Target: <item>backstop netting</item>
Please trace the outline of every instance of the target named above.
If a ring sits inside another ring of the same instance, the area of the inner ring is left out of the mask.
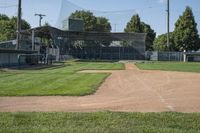
[[[92,12],[96,17],[104,17],[108,19],[111,24],[113,33],[114,32],[120,32],[124,31],[124,29],[128,21],[130,21],[131,17],[135,14],[137,13],[135,9],[122,10],[114,11],[101,11],[90,9],[86,9],[75,4],[70,2],[71,1],[66,0],[62,0],[62,2],[59,15],[55,26],[56,27],[60,29],[62,29],[63,25],[63,21],[64,21],[69,18],[70,15],[76,11],[80,11],[83,10]]]
[[[145,46],[146,34],[142,33],[114,33],[92,32],[72,32],[68,31],[62,32],[62,35],[60,35],[59,40],[55,31],[51,31],[52,37],[57,46],[59,46],[61,55],[70,55],[74,57],[74,58],[87,59],[121,59],[140,60],[144,60],[145,58],[145,51],[146,47]]]

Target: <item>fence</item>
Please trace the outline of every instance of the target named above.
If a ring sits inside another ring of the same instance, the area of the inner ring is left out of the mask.
[[[150,52],[151,51],[144,52],[144,50],[139,48],[127,47],[101,47],[97,48],[89,47],[84,47],[82,48],[70,49],[69,51],[69,55],[71,55],[76,58],[83,59],[96,59],[115,60],[143,60],[162,61],[181,61],[185,60],[183,59],[184,53],[182,52],[160,52],[156,51]]]
[[[13,51],[16,47],[16,43],[15,40],[9,40],[11,41],[0,42],[0,49],[13,49]],[[32,46],[31,42],[27,40],[22,40],[24,41],[20,41],[20,48],[18,49],[22,50],[26,50],[28,51],[32,50]]]
[[[200,62],[200,52],[191,52],[193,53],[190,52],[186,54],[186,58],[188,62]]]
[[[16,46],[12,43],[15,41],[12,40],[10,41],[0,42],[0,49],[15,49]]]
[[[56,60],[56,56],[50,55],[48,55],[44,56],[46,55],[36,54],[21,54],[19,55],[18,56],[18,65],[31,65],[46,64],[52,64],[54,60],[55,61]]]
[[[145,58],[145,53],[143,49],[136,48],[130,47],[101,47],[97,48],[89,47],[85,47],[81,48],[74,48],[69,50],[69,55],[71,55],[76,58],[83,59],[97,59],[114,60],[144,60]]]
[[[36,51],[28,51],[20,50],[4,49],[0,49],[0,67],[15,66],[19,65],[18,58],[19,60],[19,55],[24,54],[26,54],[27,55],[36,53]],[[21,63],[26,63],[25,60],[22,60]]]
[[[184,52],[183,54],[183,52],[160,52],[155,51],[151,52],[146,52],[146,58],[147,60],[160,61],[183,61]]]

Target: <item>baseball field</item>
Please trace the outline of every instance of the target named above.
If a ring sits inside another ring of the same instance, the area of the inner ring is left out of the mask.
[[[125,63],[113,62],[101,62],[71,61],[59,66],[53,66],[48,68],[26,69],[21,70],[13,69],[1,69],[0,74],[0,132],[11,132],[15,131],[20,132],[95,132],[170,132],[180,133],[185,132],[193,133],[200,132],[199,122],[200,124],[200,91],[199,87],[200,75],[200,63],[162,62],[149,62],[137,63],[129,62]]]

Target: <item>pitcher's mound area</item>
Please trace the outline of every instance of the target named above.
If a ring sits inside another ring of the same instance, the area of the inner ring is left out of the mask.
[[[166,111],[189,112],[200,112],[200,74],[194,73],[171,72],[153,71],[144,71],[140,70],[133,64],[126,64],[126,70],[114,71],[83,71],[89,73],[93,72],[108,73],[112,73],[101,86],[95,94],[93,95],[81,97],[63,97],[59,96],[53,97],[0,97],[0,112],[10,112],[23,111],[27,112],[38,111],[49,111],[80,112],[103,111],[114,111],[137,112],[161,112]]]

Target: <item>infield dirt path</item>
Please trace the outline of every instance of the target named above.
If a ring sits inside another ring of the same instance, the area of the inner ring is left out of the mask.
[[[171,72],[155,71],[144,71],[140,70],[133,64],[126,64],[126,70],[112,71],[83,71],[89,73],[95,73],[93,72],[103,73],[107,72],[112,73],[101,86],[95,94],[87,96],[81,97],[44,96],[45,97],[0,97],[0,112],[30,112],[34,111],[47,112],[53,111],[58,112],[80,112],[103,111],[113,111],[136,112],[161,112],[166,111],[189,112],[200,112],[200,74],[196,73]]]

